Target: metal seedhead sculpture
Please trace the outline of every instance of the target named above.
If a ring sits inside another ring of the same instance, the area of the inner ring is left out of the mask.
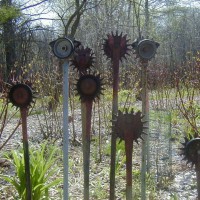
[[[81,47],[76,49],[75,52],[75,53],[72,60],[71,60],[73,67],[74,65],[74,69],[76,69],[81,73],[86,73],[86,71],[92,67],[93,67],[94,61],[94,54],[91,49],[87,47],[88,48],[84,48],[82,45]]]
[[[93,67],[94,61],[94,54],[90,48],[85,48],[82,46],[76,49],[72,61],[71,59],[72,64],[74,67],[79,73],[79,79],[77,80],[76,87],[77,95],[81,96],[80,97],[81,103],[81,110],[82,126],[83,158],[84,183],[84,200],[86,200],[90,199],[89,196],[89,179],[90,157],[90,143],[91,127],[92,111],[93,101],[94,101],[99,98],[102,93],[103,87],[102,79],[99,74],[97,76],[95,73],[91,74],[90,71],[91,67]]]
[[[184,138],[186,140],[182,143],[181,143],[183,146],[184,147],[179,149],[181,149],[181,153],[184,157],[183,159],[187,161],[188,165],[190,162],[192,165],[193,166],[197,164],[198,162],[198,153],[200,150],[200,139],[199,137],[195,138],[190,135],[189,136]]]
[[[122,32],[119,36],[117,31],[115,36],[113,33],[112,31],[112,33],[107,35],[107,39],[104,39],[104,42],[103,47],[104,53],[107,57],[113,61],[116,59],[121,60],[123,58],[127,59],[126,58],[126,54],[129,55],[128,53],[130,44],[128,44],[127,35],[122,36]],[[118,50],[119,55],[116,58],[115,50]]]
[[[92,111],[93,101],[95,101],[95,99],[99,99],[100,95],[102,94],[103,86],[102,79],[98,73],[98,75],[92,74],[84,74],[77,79],[76,87],[77,93],[80,97],[81,103],[81,108],[82,128],[82,132],[83,152],[83,160],[84,180],[84,200],[86,200],[90,199],[89,196],[89,179],[90,159],[90,147],[91,129]]]
[[[182,143],[183,147],[182,149],[181,147],[181,153],[184,157],[183,159],[187,161],[187,163],[188,163],[192,164],[192,168],[195,164],[195,168],[197,177],[197,185],[198,195],[198,199],[200,199],[200,137],[198,136],[194,137],[190,135],[189,136],[184,138],[186,140]]]
[[[28,141],[27,126],[27,116],[28,110],[31,105],[32,102],[34,102],[33,99],[34,98],[33,91],[31,87],[32,86],[31,82],[27,80],[23,83],[21,83],[17,81],[14,83],[12,85],[8,93],[8,99],[12,104],[18,108],[20,108],[21,117],[22,121],[22,131],[23,139],[24,159],[25,166],[26,182],[26,198],[27,200],[31,200],[32,199],[31,186],[30,166]]]
[[[120,111],[118,111],[118,115],[114,121],[114,128],[117,135],[120,139],[125,141],[126,161],[126,198],[127,200],[131,200],[133,199],[132,192],[132,162],[133,146],[133,142],[134,140],[137,144],[138,143],[138,139],[142,139],[142,134],[146,134],[142,131],[147,127],[143,127],[146,122],[141,121],[144,116],[141,115],[141,112],[134,113],[133,108],[129,113],[127,109],[125,113],[123,113]]]
[[[142,139],[141,135],[144,134],[143,130],[145,127],[143,126],[145,122],[141,121],[144,116],[142,116],[140,111],[139,111],[136,113],[135,114],[132,108],[131,112],[128,112],[128,110],[124,111],[126,112],[124,113],[119,110],[117,115],[116,120],[114,120],[115,126],[117,137],[118,137],[122,140],[129,141],[133,142],[134,140],[137,144],[139,138]]]
[[[130,55],[128,53],[129,49],[130,51],[129,47],[130,45],[128,44],[127,35],[122,36],[122,32],[119,36],[117,31],[115,35],[114,36],[113,31],[112,33],[107,35],[107,37],[104,41],[103,47],[104,53],[107,57],[107,58],[111,59],[112,63],[113,73],[113,91],[112,112],[112,120],[114,120],[115,116],[118,112],[118,99],[119,79],[119,62],[122,61],[122,57],[126,59],[126,55]],[[115,198],[115,172],[116,152],[116,136],[115,131],[116,130],[112,129],[111,144],[111,155],[110,184],[110,200],[114,200]]]

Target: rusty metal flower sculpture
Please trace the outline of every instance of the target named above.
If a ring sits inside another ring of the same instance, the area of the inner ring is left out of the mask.
[[[181,147],[181,154],[185,157],[182,159],[187,160],[187,163],[191,163],[192,164],[192,168],[195,164],[195,168],[197,177],[197,185],[198,195],[198,199],[200,199],[200,136],[199,138],[198,134],[195,134],[195,136],[188,135],[190,136],[183,138],[186,140],[182,143],[183,147],[182,149]]]
[[[146,134],[143,131],[145,122],[142,121],[143,116],[141,116],[141,112],[134,113],[133,108],[129,113],[128,110],[127,108],[125,114],[120,111],[118,111],[118,116],[117,116],[115,121],[114,122],[114,128],[117,135],[121,140],[125,140],[126,161],[126,198],[127,200],[131,200],[133,199],[132,192],[132,161],[133,145],[133,141],[137,142],[138,144],[138,138],[142,139],[142,134]]]
[[[24,158],[25,167],[26,181],[26,199],[31,199],[32,194],[31,193],[31,185],[30,170],[29,157],[29,153],[27,127],[27,115],[29,107],[30,107],[34,97],[32,88],[32,84],[29,80],[23,81],[25,82],[20,82],[16,80],[15,81],[13,80],[11,84],[10,88],[8,92],[8,99],[12,104],[18,108],[20,108],[20,111],[22,123],[22,134],[23,138]]]
[[[88,48],[89,47],[85,48],[82,45],[81,47],[76,49],[73,59],[71,60],[72,64],[75,67],[73,68],[78,70],[77,71],[81,72],[79,73],[84,73],[93,66],[94,62],[94,53],[92,53],[92,49]]]
[[[91,129],[91,125],[92,111],[93,101],[94,101],[99,98],[102,93],[103,87],[102,79],[98,73],[98,75],[90,73],[90,69],[93,65],[94,61],[94,57],[91,49],[82,47],[76,49],[75,54],[72,61],[72,65],[74,65],[74,69],[76,69],[79,73],[79,79],[77,80],[76,87],[77,93],[80,97],[81,103],[81,108],[82,128],[83,156],[84,184],[84,200],[86,200],[90,199],[89,196],[89,180],[90,158],[90,145]]]
[[[86,75],[82,75],[78,80],[76,85],[76,89],[79,95],[82,102],[88,101],[92,101],[96,99],[96,98],[99,99],[101,94],[102,94],[103,87],[102,78],[100,78],[100,74],[96,75],[92,74],[84,74]]]
[[[120,111],[119,110],[117,118],[115,122],[115,127],[117,135],[120,139],[125,140],[129,140],[133,142],[134,141],[138,143],[138,138],[142,139],[141,135],[145,132],[143,132],[144,127],[145,126],[143,126],[145,122],[142,122],[142,120],[143,116],[141,116],[141,112],[139,111],[136,113],[134,113],[133,108],[129,113],[127,109],[125,113],[123,113]]]
[[[199,157],[197,155],[198,151],[198,147],[200,151],[200,138],[194,138],[193,136],[189,135],[188,137],[184,137],[185,142],[181,143],[183,146],[184,147],[180,148],[181,152],[181,156],[182,155],[185,157],[182,159],[187,161],[187,163],[191,163],[193,167],[197,162],[197,158]]]
[[[122,36],[122,32],[119,36],[117,31],[115,35],[114,35],[112,31],[111,34],[108,34],[106,39],[104,39],[103,50],[108,59],[111,59],[112,63],[113,75],[113,92],[112,113],[112,122],[114,119],[114,115],[116,115],[118,111],[118,100],[119,80],[119,64],[121,60],[122,62],[122,58],[126,58],[126,53],[128,56],[129,47],[130,45],[128,44],[127,35]],[[115,198],[115,172],[116,152],[116,134],[114,129],[112,129],[111,144],[111,154],[110,183],[110,200],[114,200]]]
[[[116,50],[114,49],[119,49],[119,57],[117,57],[121,60],[123,58],[127,59],[126,58],[126,55],[130,49],[127,47],[131,46],[128,44],[127,35],[122,36],[122,32],[119,36],[117,31],[115,36],[113,33],[112,31],[112,33],[107,35],[107,39],[104,39],[103,49],[106,56],[112,60],[114,60],[115,56],[116,56],[114,51]]]

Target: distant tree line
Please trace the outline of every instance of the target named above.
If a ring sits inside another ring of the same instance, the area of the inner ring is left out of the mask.
[[[159,74],[158,70],[167,70],[170,74],[187,62],[195,57],[200,49],[200,3],[197,1],[190,1],[185,5],[180,3],[175,0],[108,0],[54,0],[32,1],[20,2],[16,0],[0,0],[0,77],[4,82],[9,80],[11,71],[14,70],[16,74],[21,74],[20,70],[27,67],[33,71],[37,71],[42,66],[50,67],[48,66],[60,65],[53,56],[49,47],[49,42],[60,36],[67,35],[81,41],[83,45],[92,48],[96,56],[96,66],[98,70],[106,75],[110,73],[109,68],[110,65],[103,55],[102,48],[103,38],[105,38],[107,33],[114,32],[122,32],[127,34],[131,44],[137,38],[143,36],[148,36],[161,44],[156,57],[152,62],[150,66],[150,72],[155,71]],[[129,56],[122,64],[121,73],[125,88],[128,84],[136,81],[138,75],[139,65],[131,51]],[[148,26],[145,25],[145,15],[148,15]],[[49,25],[41,22],[41,20],[50,22]],[[53,18],[49,13],[54,13]]]

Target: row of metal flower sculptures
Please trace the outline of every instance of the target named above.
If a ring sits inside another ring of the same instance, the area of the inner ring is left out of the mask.
[[[125,59],[132,47],[136,55],[144,66],[155,56],[159,43],[149,39],[140,38],[136,40],[131,44],[128,44],[127,35],[118,34],[118,31],[115,33],[108,34],[106,39],[104,39],[103,47],[104,53],[112,62],[113,97],[112,100],[112,121],[111,148],[110,179],[110,200],[115,200],[115,173],[116,141],[117,137],[125,141],[126,161],[126,200],[133,200],[132,187],[132,163],[133,141],[138,142],[138,138],[143,139],[142,133],[145,137],[145,129],[149,129],[145,119],[144,113],[138,112],[135,113],[133,109],[131,110],[126,109],[123,111],[118,110],[119,69],[119,65],[121,60]],[[99,96],[103,94],[104,86],[103,79],[100,74],[96,72],[94,62],[95,57],[91,49],[82,47],[81,42],[66,37],[63,37],[51,42],[50,45],[56,57],[69,61],[79,75],[76,85],[77,94],[80,96],[81,105],[82,127],[83,160],[84,182],[84,200],[89,200],[89,179],[90,157],[90,145],[91,123],[93,102],[101,97]],[[23,83],[17,81],[9,88],[8,97],[11,103],[20,109],[22,121],[22,130],[24,150],[25,167],[26,177],[26,192],[27,200],[31,200],[31,186],[29,162],[28,137],[27,134],[27,113],[34,99],[34,90],[31,82],[25,79]],[[197,179],[200,179],[200,139],[198,135],[194,137],[186,138],[183,144],[182,153],[189,162],[196,166],[197,175]],[[198,196],[200,200],[200,186],[198,183]],[[67,200],[68,196],[63,198]]]

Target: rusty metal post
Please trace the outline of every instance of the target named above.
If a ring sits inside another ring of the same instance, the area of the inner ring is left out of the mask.
[[[83,162],[84,180],[84,200],[89,200],[89,177],[90,159],[90,141],[91,129],[91,125],[92,109],[93,101],[86,101],[81,103],[81,107],[82,123],[82,134],[83,152]]]
[[[24,157],[25,168],[26,184],[26,200],[30,200],[32,199],[31,184],[30,166],[29,153],[28,137],[27,130],[27,115],[28,109],[27,107],[24,107],[20,108],[21,117],[22,121],[22,129],[23,141]]]
[[[148,61],[144,62],[141,62],[142,72],[142,110],[142,115],[144,115],[144,121],[147,121],[145,125],[146,127],[149,127],[149,101],[148,97],[147,80],[147,71]],[[146,135],[143,136],[142,147],[142,158],[141,175],[141,200],[145,200],[146,198],[146,181],[147,163],[147,146],[149,138],[148,139],[149,133],[149,129],[147,128],[145,131]]]
[[[129,139],[130,140],[125,139],[125,143],[126,157],[126,200],[131,200],[133,199],[132,194],[132,162],[133,146],[133,141]]]
[[[116,152],[116,133],[114,129],[114,124],[113,120],[115,119],[115,115],[117,115],[118,111],[118,100],[119,80],[119,63],[122,58],[126,58],[125,55],[129,53],[126,52],[131,49],[128,48],[129,45],[127,43],[129,40],[126,39],[127,35],[122,36],[122,32],[119,36],[117,30],[115,35],[112,33],[107,35],[107,40],[106,38],[103,47],[105,55],[112,60],[113,76],[113,90],[112,111],[112,125],[111,146],[111,156],[110,177],[110,200],[115,200],[115,172]]]
[[[113,91],[112,110],[112,120],[114,120],[118,112],[118,99],[119,81],[119,48],[116,48],[113,53],[114,56],[113,61]],[[115,172],[116,154],[116,134],[114,130],[114,126],[112,123],[112,127],[111,144],[111,157],[110,176],[110,200],[115,200]]]

